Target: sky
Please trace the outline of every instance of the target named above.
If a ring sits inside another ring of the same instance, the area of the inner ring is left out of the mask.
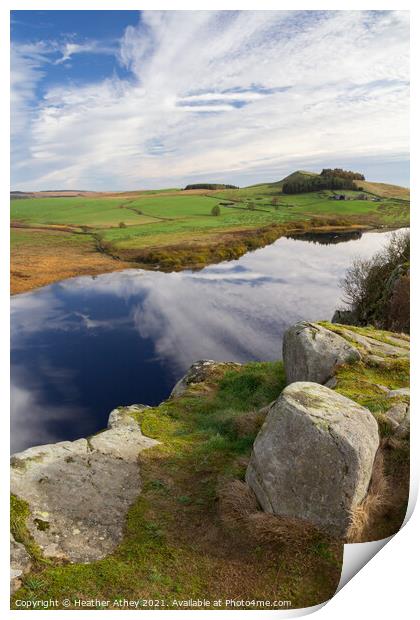
[[[179,187],[196,182],[231,183],[242,186],[281,179],[296,169],[319,171],[324,167],[340,167],[360,171],[369,179],[409,186],[409,12],[403,11],[11,11],[11,145],[12,167],[11,190],[77,189],[82,190],[125,190]]]

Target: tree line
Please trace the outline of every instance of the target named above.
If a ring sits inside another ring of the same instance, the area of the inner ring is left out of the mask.
[[[313,176],[303,177],[299,179],[287,181],[283,184],[282,190],[284,194],[294,194],[327,190],[358,190],[357,186],[351,178],[343,178],[338,176],[320,175],[318,176]]]
[[[330,177],[337,177],[346,179],[357,180],[365,180],[365,176],[363,174],[356,172],[344,170],[340,168],[336,168],[332,169],[327,168],[322,170],[321,176]]]
[[[196,184],[190,184],[185,187],[185,190],[189,190],[202,189],[211,190],[232,189],[240,189],[236,186],[228,184],[222,184],[202,183],[198,183]]]

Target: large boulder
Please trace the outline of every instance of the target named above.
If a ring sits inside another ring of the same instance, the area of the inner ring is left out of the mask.
[[[299,322],[291,327],[285,332],[283,340],[283,359],[287,383],[292,383],[298,381],[311,381],[323,384],[333,377],[336,368],[340,365],[357,361],[361,359],[359,351],[344,338],[318,324],[306,322]]]
[[[324,386],[310,382],[297,382],[286,387],[270,411],[254,443],[251,459],[246,472],[246,481],[255,493],[260,504],[264,511],[285,517],[296,518],[309,522],[334,536],[344,537],[348,528],[350,513],[365,497],[371,477],[374,458],[379,445],[379,435],[376,421],[368,410]]]
[[[141,483],[138,458],[140,452],[157,444],[156,440],[143,436],[141,429],[131,414],[145,407],[138,405],[134,407],[120,408],[112,412],[109,419],[108,429],[88,439],[81,439],[34,447],[11,456],[11,492],[28,503],[30,512],[27,522],[28,530],[46,557],[57,558],[74,562],[88,562],[102,558],[113,551],[122,538],[127,512],[141,491]]]

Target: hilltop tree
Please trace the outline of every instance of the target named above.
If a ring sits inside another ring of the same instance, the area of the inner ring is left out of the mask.
[[[323,169],[320,175],[330,177],[336,177],[353,180],[365,180],[364,175],[360,173],[351,171],[347,171],[340,168],[336,168],[332,169]]]
[[[318,175],[299,179],[297,180],[286,181],[283,185],[282,190],[284,194],[294,194],[319,191],[327,189],[334,190],[342,190],[346,189],[353,190],[357,190],[357,187],[351,178],[343,178],[338,176],[322,175]]]

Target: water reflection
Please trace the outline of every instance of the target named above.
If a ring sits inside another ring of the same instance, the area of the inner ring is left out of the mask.
[[[327,245],[341,243],[349,241],[361,239],[363,233],[359,230],[352,230],[354,231],[330,232],[320,232],[318,233],[308,232],[286,236],[288,238],[315,243]]]
[[[300,319],[316,320],[330,318],[339,303],[340,291],[338,283],[354,256],[368,257],[383,246],[390,233],[369,233],[343,244],[314,244],[306,241],[282,238],[270,246],[245,255],[240,260],[219,264],[197,272],[164,273],[132,270],[99,276],[74,278],[12,299],[12,447],[14,451],[36,444],[84,436],[104,427],[110,410],[115,406],[137,402],[156,404],[166,397],[174,383],[192,362],[201,358],[224,360],[276,359],[281,356],[282,335],[286,327]]]

